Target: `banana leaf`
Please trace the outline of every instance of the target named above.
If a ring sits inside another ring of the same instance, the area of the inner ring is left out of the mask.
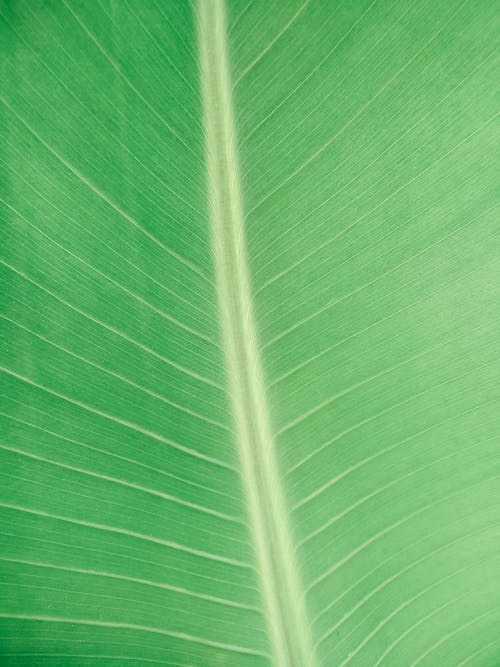
[[[70,667],[164,666],[175,667],[497,667],[500,663],[499,175],[499,131],[497,111],[499,5],[492,0],[286,0],[1,0],[0,291],[0,663],[5,666]]]

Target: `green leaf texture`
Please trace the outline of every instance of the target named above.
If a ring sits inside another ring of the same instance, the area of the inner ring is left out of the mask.
[[[147,667],[497,667],[500,663],[500,429],[499,408],[500,272],[497,102],[499,6],[490,0],[286,0],[0,0],[1,97],[0,196],[1,223],[0,578],[0,664],[9,667]]]

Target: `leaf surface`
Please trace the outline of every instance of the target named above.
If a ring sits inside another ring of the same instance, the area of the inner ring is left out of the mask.
[[[2,664],[56,667],[164,664],[172,666],[381,667],[494,667],[500,659],[498,358],[499,296],[497,56],[498,6],[488,1],[438,2],[292,0],[287,2],[201,0],[197,3],[130,0],[4,0],[0,5],[2,65],[1,233],[0,570],[0,649]]]

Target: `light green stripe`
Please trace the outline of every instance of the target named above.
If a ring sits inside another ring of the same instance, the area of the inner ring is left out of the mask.
[[[276,460],[254,319],[244,237],[243,210],[240,188],[239,165],[233,116],[224,4],[223,0],[199,0],[198,11],[201,72],[206,141],[209,200],[221,324],[234,421],[251,528],[270,638],[275,664],[280,667],[314,667],[317,663],[312,646],[302,587],[300,582]]]

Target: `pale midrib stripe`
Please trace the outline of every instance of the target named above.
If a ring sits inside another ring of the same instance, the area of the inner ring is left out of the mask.
[[[306,612],[303,589],[301,585],[276,460],[255,327],[244,240],[242,196],[240,190],[239,167],[234,126],[227,48],[224,0],[200,0],[198,4],[198,23],[210,211],[212,227],[212,237],[221,323],[231,403],[249,518],[274,663],[278,667],[313,667],[317,664],[310,634],[310,625]]]

